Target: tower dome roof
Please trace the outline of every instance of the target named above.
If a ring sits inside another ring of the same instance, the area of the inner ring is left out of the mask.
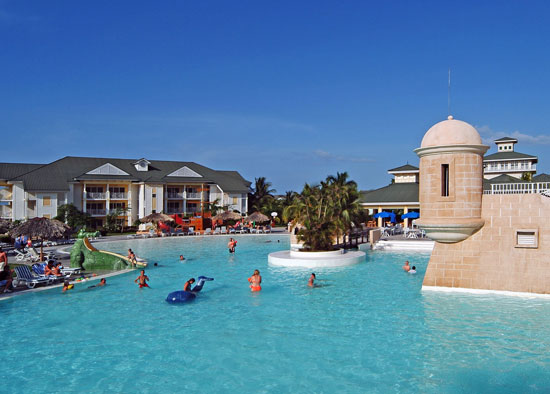
[[[442,121],[434,125],[428,130],[424,136],[421,144],[421,148],[450,145],[481,145],[482,141],[480,136],[476,129],[471,125],[463,121],[457,120],[450,115],[447,120]]]

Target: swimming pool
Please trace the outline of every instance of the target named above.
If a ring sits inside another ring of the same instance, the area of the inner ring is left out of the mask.
[[[266,254],[289,247],[288,237],[280,235],[238,236],[237,254],[230,256],[225,248],[229,237],[221,236],[136,240],[96,244],[101,249],[123,252],[130,247],[140,256],[161,266],[148,269],[151,289],[138,289],[134,282],[137,272],[110,278],[106,288],[86,289],[91,283],[80,284],[66,295],[58,289],[20,296],[0,303],[3,365],[2,392],[180,392],[184,390],[213,393],[234,392],[347,392],[549,392],[550,300],[435,293],[419,291],[429,255],[368,252],[365,263],[343,268],[316,270],[319,288],[306,287],[310,271],[269,267]],[[164,301],[169,292],[180,289],[188,278],[200,275],[214,276],[192,304],[170,305]],[[263,276],[263,290],[258,294],[249,292],[247,279],[257,267]],[[400,268],[405,258],[418,267],[418,275],[406,275]],[[182,263],[177,259],[181,253],[188,259]]]

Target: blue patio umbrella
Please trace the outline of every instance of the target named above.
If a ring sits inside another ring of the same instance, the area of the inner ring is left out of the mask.
[[[393,212],[389,212],[383,211],[372,216],[375,218],[380,218],[378,217],[385,218],[390,218],[391,223],[392,222],[395,222],[396,216]]]
[[[414,211],[412,211],[402,215],[401,218],[403,219],[408,218],[415,219],[420,217],[419,213]]]

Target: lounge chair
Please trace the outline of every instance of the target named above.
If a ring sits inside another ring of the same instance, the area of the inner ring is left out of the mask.
[[[228,234],[227,227],[225,226],[221,226],[221,234]]]
[[[55,260],[59,257],[53,253],[49,252],[43,252],[43,258],[46,260]],[[40,260],[40,253],[33,247],[27,249],[30,254],[38,261]]]
[[[199,233],[195,232],[194,227],[189,227],[188,230],[188,235],[195,235]]]
[[[15,269],[17,276],[16,280],[13,281],[13,286],[16,287],[20,283],[25,283],[29,289],[33,288],[38,284],[49,284],[53,281],[45,276],[35,276],[31,271],[28,266],[24,265],[20,266],[16,266]]]
[[[206,228],[204,234],[205,235],[212,235],[212,229],[210,228]]]
[[[265,233],[271,233],[272,229],[273,228],[269,225],[265,227]]]
[[[183,236],[184,234],[183,229],[181,228],[176,228],[174,235],[177,236]]]
[[[24,252],[18,249],[14,249],[15,255],[16,255],[15,260],[20,262],[23,261],[27,261],[31,262],[39,260],[36,258],[28,252],[26,251]]]
[[[213,234],[215,235],[220,234],[221,234],[221,231],[219,227],[216,227],[214,230]]]

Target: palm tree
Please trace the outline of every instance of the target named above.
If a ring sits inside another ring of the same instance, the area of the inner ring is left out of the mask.
[[[306,250],[332,250],[334,238],[338,241],[340,236],[352,228],[352,223],[358,224],[362,211],[358,201],[359,193],[355,182],[347,180],[348,173],[337,173],[336,177],[332,176],[328,177],[318,185],[312,186],[306,184],[302,192],[294,197],[291,204],[286,207],[283,212],[283,218],[294,220],[301,228],[298,233],[298,239],[303,242]]]
[[[265,177],[255,178],[255,184],[253,188],[251,193],[249,193],[249,213],[256,211],[262,211],[262,207],[267,200],[273,199],[273,195],[276,191],[275,189],[271,189],[272,184],[269,182],[267,182]]]

